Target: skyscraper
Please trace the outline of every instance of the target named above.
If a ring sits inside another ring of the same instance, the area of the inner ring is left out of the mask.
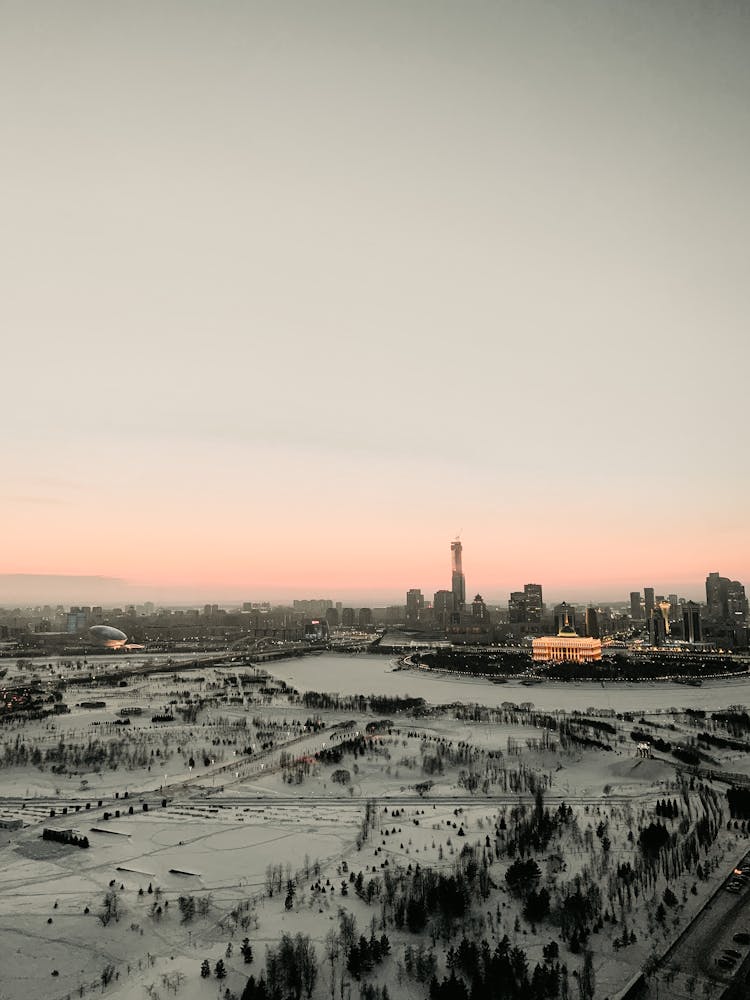
[[[542,585],[531,583],[524,584],[524,592],[526,603],[526,609],[527,621],[532,624],[541,624],[544,607],[543,602]]]
[[[654,587],[644,587],[644,607],[645,619],[649,622],[655,605]]]
[[[511,592],[508,604],[509,616],[509,622],[512,624],[519,624],[526,623],[527,619],[527,604],[525,592]]]
[[[719,572],[711,572],[706,579],[706,596],[707,612],[710,619],[722,620],[726,617],[727,607],[727,589],[728,579],[720,576]]]
[[[576,615],[575,608],[564,601],[554,608],[554,633],[558,634],[563,627],[567,625],[575,631],[576,627]]]
[[[472,619],[475,624],[485,623],[489,622],[489,613],[485,603],[481,595],[477,594],[472,603]]]
[[[542,598],[542,585],[530,583],[524,585],[524,592],[511,592],[508,605],[509,609],[509,623],[527,625],[537,628],[541,628],[544,606]]]
[[[675,622],[679,620],[680,610],[679,599],[677,594],[669,594],[668,599],[670,606],[669,617],[671,622]]]
[[[748,615],[748,601],[744,586],[738,581],[729,581],[727,588],[727,617],[730,622],[735,623],[744,623]]]
[[[641,596],[640,592],[630,592],[630,616],[633,621],[639,621],[643,618],[641,606]]]
[[[664,619],[666,634],[669,635],[671,631],[670,624],[670,603],[662,598],[657,604],[657,608],[661,613]]]
[[[717,572],[711,572],[706,579],[706,593],[707,613],[709,618],[716,622],[744,623],[748,613],[748,604],[744,586],[738,581],[733,581],[728,578],[723,577]]]
[[[452,580],[452,588],[454,608],[454,612],[461,612],[466,602],[466,598],[465,579],[462,568],[462,544],[457,537],[451,544]]]
[[[420,589],[413,588],[406,592],[406,622],[410,625],[415,625],[421,621],[424,617],[424,612],[425,604],[424,597]]]
[[[453,612],[454,602],[454,596],[452,591],[442,590],[435,592],[433,599],[433,613],[436,621],[441,628],[447,628],[451,621]]]
[[[663,613],[660,607],[653,607],[648,620],[649,638],[650,644],[655,647],[662,646],[666,640],[667,632],[667,622]]]
[[[702,641],[702,631],[699,605],[689,600],[683,607],[683,637],[686,642],[691,643],[698,643]]]
[[[597,639],[601,639],[599,617],[596,607],[589,606],[586,610],[585,615],[585,626],[586,636]]]

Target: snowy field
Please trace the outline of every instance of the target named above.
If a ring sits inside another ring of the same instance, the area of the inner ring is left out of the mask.
[[[577,996],[576,976],[588,961],[602,1000],[669,944],[748,848],[746,830],[729,823],[725,786],[682,779],[668,753],[649,760],[635,756],[633,730],[693,747],[699,729],[728,736],[719,723],[674,709],[706,696],[718,705],[741,704],[748,686],[732,682],[695,689],[672,685],[605,689],[598,685],[498,685],[398,671],[384,657],[319,657],[272,664],[274,675],[299,689],[418,696],[435,703],[486,704],[496,710],[456,719],[454,709],[419,717],[389,712],[389,722],[367,710],[310,710],[283,688],[248,683],[248,668],[207,668],[193,675],[155,674],[119,689],[69,688],[70,713],[0,729],[0,820],[21,820],[23,827],[0,833],[0,995],[3,1000],[71,1000],[95,994],[126,1000],[241,998],[249,974],[259,977],[284,934],[301,935],[315,948],[319,970],[312,996],[358,996],[365,986],[412,1000],[428,997],[430,977],[447,975],[446,954],[465,935],[494,949],[505,938],[525,954],[529,969],[545,967]],[[419,911],[422,871],[466,886],[461,920],[436,910]],[[387,935],[390,950],[370,969],[351,971],[350,919],[365,938]],[[552,709],[598,709],[571,728],[551,727],[532,712],[499,707],[508,702],[544,704]],[[738,739],[702,748],[712,766],[748,774],[748,752]],[[655,823],[665,829],[666,846],[649,861],[638,838]],[[88,838],[88,849],[41,838],[43,828]],[[515,862],[529,857],[539,869],[520,889],[512,874]],[[614,720],[612,699],[624,699],[637,714],[627,722]],[[544,957],[552,941],[560,948],[557,960]],[[81,708],[89,700],[105,700],[104,708]],[[574,919],[565,900],[581,900]],[[114,726],[134,705],[128,726]],[[338,955],[325,958],[333,941]],[[220,961],[227,977],[216,979]]]

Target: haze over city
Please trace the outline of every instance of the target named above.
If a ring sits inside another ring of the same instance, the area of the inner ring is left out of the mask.
[[[4,427],[0,601],[273,600],[320,594],[371,602],[401,599],[406,587],[445,587],[448,539],[461,532],[469,589],[499,600],[527,580],[540,580],[551,598],[621,600],[645,583],[699,598],[707,571],[750,579],[746,393],[749,106],[748,19],[743,6],[684,2],[450,3],[98,4],[71,2],[3,5],[0,62],[5,108],[2,420]]]
[[[174,606],[202,605],[206,596],[229,607],[250,600],[267,600],[281,604],[290,604],[295,599],[321,596],[320,588],[299,586],[230,586],[218,584],[212,586],[190,585],[146,585],[111,577],[19,574],[0,574],[0,606],[26,606],[53,603],[98,603],[108,605],[154,602]],[[558,587],[545,587],[545,593],[552,602],[565,599],[586,603],[593,600],[599,603],[626,603],[631,586],[621,590],[614,585],[598,589],[562,585]],[[402,589],[368,586],[357,588],[342,586],[324,593],[354,605],[403,604],[406,583]],[[705,582],[686,586],[681,583],[664,582],[659,578],[659,589],[669,592],[679,591],[686,599],[705,600]],[[499,583],[483,588],[488,603],[506,606],[509,593],[525,581],[521,578],[510,582],[505,590]],[[450,586],[450,572],[443,567],[443,574],[434,585],[424,583],[421,579],[406,581],[415,586],[423,586],[427,594]],[[473,586],[473,573],[467,581],[472,595],[482,587]],[[637,579],[632,586],[638,590],[642,585]]]

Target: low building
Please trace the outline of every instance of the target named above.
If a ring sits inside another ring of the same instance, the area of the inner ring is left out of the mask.
[[[602,649],[601,640],[597,638],[578,636],[572,626],[566,622],[559,630],[557,636],[546,636],[533,639],[532,644],[533,658],[535,662],[563,662],[584,663],[600,661],[602,657]]]

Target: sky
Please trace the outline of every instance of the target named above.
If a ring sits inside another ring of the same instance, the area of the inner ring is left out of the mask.
[[[193,601],[320,596],[395,602],[412,586],[428,592],[450,586],[450,540],[462,536],[468,590],[498,600],[532,580],[560,599],[616,599],[644,586],[700,598],[709,570],[750,582],[747,371],[750,120],[750,14],[746,4],[675,0],[483,0],[138,2],[0,0],[0,111],[3,183],[0,187],[0,427],[0,601],[9,601],[22,573],[24,594],[51,600],[49,577],[101,578],[108,594]]]

